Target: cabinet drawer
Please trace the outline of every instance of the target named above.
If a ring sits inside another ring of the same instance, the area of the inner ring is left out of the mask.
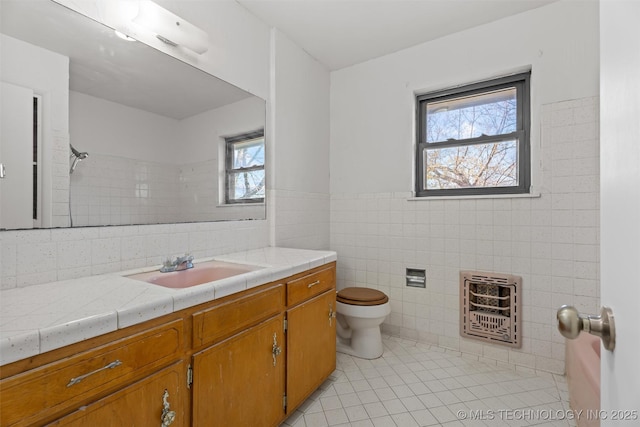
[[[336,274],[335,271],[335,266],[332,265],[331,267],[325,268],[287,283],[287,302],[288,306],[291,306],[301,302],[335,287]]]
[[[47,426],[55,426],[82,427],[91,426],[118,426],[157,427],[162,425],[162,417],[164,406],[163,398],[166,394],[167,411],[174,411],[175,420],[170,427],[178,427],[187,426],[187,419],[185,412],[183,390],[186,391],[184,375],[186,371],[183,362],[179,362],[102,399],[83,407]]]
[[[284,298],[285,290],[283,284],[278,284],[259,291],[247,294],[239,298],[235,298],[214,307],[193,314],[193,338],[194,346],[198,346],[212,343],[232,335],[280,312],[284,309]]]
[[[20,425],[29,425],[33,422],[81,404],[104,392],[125,385],[137,377],[177,358],[182,347],[183,331],[183,322],[181,319],[79,354],[3,380],[0,384],[1,426]]]

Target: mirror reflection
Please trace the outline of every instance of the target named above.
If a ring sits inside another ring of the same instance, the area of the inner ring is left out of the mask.
[[[265,101],[177,59],[139,42],[121,39],[109,28],[51,1],[3,1],[0,30],[1,104],[0,159],[4,176],[0,180],[0,229],[167,223],[265,218],[264,159]]]

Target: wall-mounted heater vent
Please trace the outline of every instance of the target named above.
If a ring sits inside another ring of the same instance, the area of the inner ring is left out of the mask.
[[[521,297],[520,299],[522,278],[518,276],[493,273],[460,271],[460,332],[462,336],[519,348],[521,344]]]

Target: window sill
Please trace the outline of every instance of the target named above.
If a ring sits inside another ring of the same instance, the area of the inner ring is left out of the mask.
[[[494,194],[472,195],[448,196],[439,196],[417,197],[411,197],[406,200],[410,201],[418,201],[441,200],[454,200],[477,199],[501,199],[524,198],[540,198],[542,194],[538,193],[525,193],[521,194]]]
[[[245,203],[225,204],[219,204],[215,206],[218,208],[225,208],[236,207],[255,206],[265,206],[265,202],[261,202],[259,203]]]

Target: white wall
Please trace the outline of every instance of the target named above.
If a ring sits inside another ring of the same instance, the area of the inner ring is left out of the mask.
[[[563,1],[331,73],[331,131],[330,160],[331,184],[331,249],[338,251],[338,286],[371,286],[389,293],[393,312],[384,324],[386,330],[494,360],[555,372],[564,371],[564,340],[555,329],[555,310],[562,304],[574,304],[583,312],[595,312],[599,301],[598,154],[598,3]],[[532,117],[531,136],[535,190],[540,198],[524,198],[409,201],[413,188],[415,94],[497,76],[529,67],[532,71]],[[459,338],[459,271],[468,269],[517,274],[523,277],[523,346],[521,351]],[[427,289],[407,288],[403,282],[406,267],[427,269]]]
[[[179,121],[170,118],[74,91],[69,91],[69,124],[71,144],[77,149],[92,154],[99,154],[157,162],[178,163],[181,150],[181,145],[176,142],[180,140],[180,132]]]
[[[277,165],[273,186],[277,189],[325,193],[329,193],[329,153],[328,149],[329,137],[329,73],[323,66],[292,42],[280,31],[274,29],[275,61],[275,127],[276,135],[275,154]]]
[[[314,249],[324,249],[328,248],[329,226],[329,72],[321,65],[275,28],[272,32],[273,83],[272,92],[272,106],[273,130],[268,155],[271,173],[268,177],[268,186],[272,203],[270,212],[273,222],[274,245]]]
[[[265,126],[266,115],[264,99],[252,97],[184,119],[180,123],[181,141],[178,145],[180,153],[179,163],[188,163],[200,161],[204,159],[219,159],[224,153],[224,138],[261,129]]]
[[[539,125],[542,104],[597,95],[598,86],[598,49],[597,2],[554,2],[554,4],[446,37],[332,73],[331,78],[331,193],[370,191],[413,191],[411,162],[414,154],[410,144],[414,141],[414,94],[474,82],[530,67],[533,71],[531,80],[532,116],[531,136],[534,149],[534,161],[539,160]]]

